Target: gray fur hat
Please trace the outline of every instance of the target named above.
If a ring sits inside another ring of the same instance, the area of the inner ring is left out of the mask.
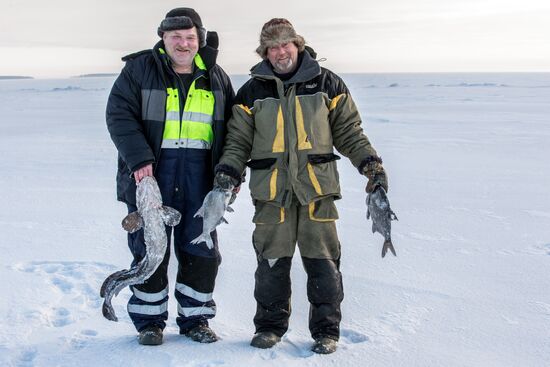
[[[265,61],[268,47],[273,47],[285,43],[293,42],[301,53],[305,48],[305,39],[301,36],[297,34],[292,25],[287,19],[281,18],[273,18],[263,25],[260,36],[260,44],[257,48],[256,51]]]

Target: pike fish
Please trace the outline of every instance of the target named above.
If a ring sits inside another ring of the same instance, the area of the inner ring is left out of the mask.
[[[393,246],[391,238],[391,220],[398,220],[398,219],[394,212],[391,210],[388,198],[384,189],[378,187],[374,192],[367,195],[366,203],[367,205],[367,219],[372,218],[372,233],[379,232],[384,238],[384,242],[381,255],[384,257],[389,249],[396,257],[396,252]]]
[[[130,233],[134,233],[143,227],[146,253],[143,259],[129,269],[120,270],[107,277],[103,283],[99,295],[104,298],[102,310],[103,316],[109,320],[114,321],[118,320],[111,302],[112,297],[117,295],[124,288],[131,285],[141,284],[151,276],[161,263],[165,255],[167,247],[167,237],[165,225],[175,226],[181,221],[181,214],[171,207],[163,206],[161,194],[156,181],[152,176],[146,176],[137,184],[136,197],[137,211],[131,213],[122,220],[122,227]]]
[[[207,194],[200,209],[196,213],[194,217],[203,217],[203,231],[200,236],[199,236],[190,242],[194,244],[198,244],[202,242],[206,242],[208,248],[212,249],[214,246],[210,233],[215,230],[218,225],[222,223],[228,223],[223,216],[226,211],[231,212],[235,211],[228,205],[232,195],[231,190],[226,190],[219,188],[215,188]]]

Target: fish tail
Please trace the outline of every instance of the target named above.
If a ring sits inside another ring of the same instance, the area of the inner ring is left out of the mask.
[[[382,250],[382,258],[385,257],[386,254],[389,249],[393,255],[397,257],[396,252],[391,240],[392,239],[387,239],[389,240],[385,240]]]
[[[107,290],[111,287],[112,287],[113,283],[117,281],[117,279],[121,277],[124,273],[128,271],[129,270],[121,270],[114,273],[113,273],[106,278],[103,283],[100,290],[100,296],[104,299],[107,292]]]
[[[102,308],[102,312],[104,317],[112,321],[118,321],[113,307],[111,303],[112,298],[117,295],[121,290],[127,286],[140,283],[143,281],[143,275],[149,275],[144,273],[144,272],[148,264],[148,258],[146,257],[135,266],[127,270],[117,271],[106,278],[101,287],[99,295],[105,299]]]
[[[113,321],[117,322],[118,320],[113,307],[110,301],[110,299],[108,300],[106,299],[103,304],[102,309],[102,313],[105,318],[111,321]]]
[[[201,243],[205,242],[208,248],[211,249],[214,247],[213,242],[211,237],[209,233],[202,233],[202,234],[190,242],[193,244],[197,245]]]
[[[203,233],[200,234],[202,235],[200,235],[196,238],[191,241],[192,244],[199,244],[203,242],[207,242],[208,241],[207,234]]]

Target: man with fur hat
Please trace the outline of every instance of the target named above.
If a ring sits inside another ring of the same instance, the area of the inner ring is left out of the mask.
[[[162,38],[152,49],[132,54],[123,58],[126,64],[111,90],[106,111],[107,127],[118,152],[117,195],[119,200],[127,204],[129,212],[136,211],[136,185],[144,176],[154,176],[159,184],[164,204],[177,209],[182,215],[181,221],[174,229],[174,249],[178,262],[175,296],[178,306],[177,323],[181,333],[198,342],[209,343],[217,340],[217,335],[209,328],[208,320],[216,315],[216,306],[212,296],[216,277],[221,258],[218,250],[216,232],[211,233],[215,248],[209,249],[205,242],[197,245],[189,243],[202,232],[202,219],[193,217],[202,204],[203,199],[212,187],[215,166],[221,156],[226,130],[226,122],[230,115],[234,92],[229,78],[216,61],[218,40],[216,32],[207,32],[198,13],[190,8],[177,8],[168,12],[158,28],[158,35]],[[139,343],[145,345],[161,345],[168,315],[168,267],[170,251],[169,245],[163,261],[146,283],[130,287],[133,293],[128,304],[129,315],[137,330]],[[128,244],[134,258],[133,265],[141,260],[145,254],[143,230],[128,235]],[[167,227],[169,242],[172,228]]]
[[[359,172],[368,178],[367,192],[388,188],[387,179],[379,157],[360,126],[361,120],[357,109],[344,82],[335,74],[319,65],[311,48],[305,46],[304,38],[297,34],[289,20],[276,18],[269,21],[262,28],[259,46],[256,51],[264,60],[251,69],[251,78],[238,91],[233,108],[233,117],[228,123],[228,132],[223,154],[216,168],[216,181],[221,186],[230,179],[229,188],[240,183],[240,174],[247,166],[251,168],[250,189],[255,208],[253,241],[258,263],[255,275],[255,295],[257,310],[254,319],[256,333],[251,342],[253,347],[270,348],[276,344],[287,330],[290,313],[290,267],[297,242],[308,278],[307,289],[310,304],[309,329],[314,340],[312,351],[323,354],[335,352],[339,338],[341,315],[340,305],[343,299],[342,277],[339,270],[340,248],[335,223],[338,216],[334,200],[341,198],[336,162],[340,157],[334,153],[333,147],[350,159]]]

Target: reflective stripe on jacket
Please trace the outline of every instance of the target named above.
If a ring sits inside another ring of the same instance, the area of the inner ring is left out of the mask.
[[[163,137],[162,148],[181,148],[210,149],[213,141],[213,133],[212,126],[215,102],[214,96],[211,91],[199,88],[196,88],[196,80],[193,80],[187,93],[184,106],[183,113],[180,114],[180,104],[178,88],[167,88],[166,109],[165,127]],[[194,61],[197,68],[201,70],[207,70],[200,55],[196,54]]]

